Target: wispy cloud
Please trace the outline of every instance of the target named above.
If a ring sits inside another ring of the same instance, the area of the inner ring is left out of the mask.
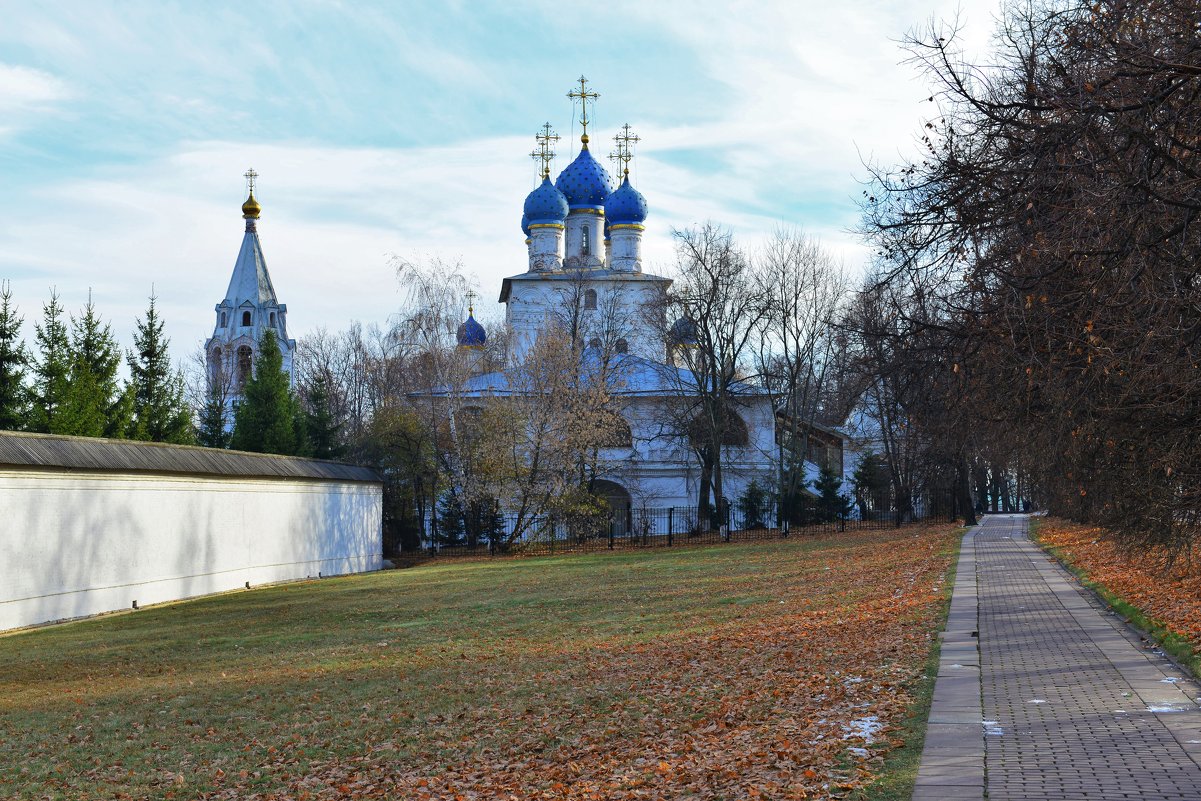
[[[321,325],[387,319],[399,297],[388,254],[460,256],[493,298],[503,277],[526,269],[520,222],[522,199],[535,183],[529,153],[535,128],[548,118],[564,135],[558,169],[572,157],[571,107],[564,96],[574,76],[585,71],[603,94],[595,116],[594,151],[607,154],[608,137],[627,119],[643,137],[633,176],[651,206],[645,249],[647,269],[664,269],[672,260],[671,230],[710,219],[728,225],[751,247],[780,224],[801,224],[855,268],[867,255],[852,233],[863,155],[889,160],[910,147],[928,106],[928,92],[902,60],[897,41],[910,27],[955,13],[954,0],[715,4],[618,2],[584,12],[544,2],[413,4],[401,15],[392,5],[319,2],[297,4],[113,5],[92,1],[57,10],[30,5],[0,28],[0,136],[19,144],[0,154],[0,278],[9,278],[28,318],[56,285],[70,308],[82,303],[88,289],[125,339],[154,284],[178,353],[208,335],[241,239],[242,172],[251,164],[261,173],[262,235],[268,263],[296,336]],[[973,43],[987,37],[997,0],[963,2]]]

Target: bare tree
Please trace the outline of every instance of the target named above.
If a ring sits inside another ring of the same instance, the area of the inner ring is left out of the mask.
[[[671,411],[676,435],[686,437],[700,463],[700,483],[697,502],[698,522],[710,520],[711,498],[719,506],[724,498],[723,455],[726,445],[745,444],[747,432],[737,411],[755,379],[753,358],[756,339],[770,313],[770,303],[747,255],[735,245],[731,232],[710,223],[698,228],[674,232],[677,246],[677,263],[673,286],[666,298],[664,320],[685,320],[692,340],[688,347],[676,348],[677,358],[685,368],[687,380],[677,382],[677,402]]]
[[[757,345],[756,364],[780,420],[778,434],[780,471],[778,492],[785,516],[792,516],[790,506],[804,486],[810,433],[828,401],[837,404],[831,385],[845,379],[839,372],[844,363],[838,358],[845,341],[838,324],[848,296],[848,282],[842,270],[817,242],[797,229],[777,229],[757,259],[756,282],[767,306]]]

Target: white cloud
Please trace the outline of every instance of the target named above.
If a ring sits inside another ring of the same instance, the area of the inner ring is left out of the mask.
[[[298,141],[252,142],[235,140],[256,108],[226,118],[226,140],[177,143],[137,161],[108,166],[83,165],[70,180],[41,182],[0,205],[0,278],[10,278],[23,312],[31,322],[53,284],[70,310],[83,303],[88,288],[125,343],[153,283],[178,357],[184,355],[213,330],[213,306],[223,296],[241,239],[242,172],[251,164],[260,173],[261,233],[265,255],[295,337],[320,326],[340,329],[351,319],[385,321],[400,301],[388,254],[458,256],[479,276],[483,296],[495,298],[502,277],[526,270],[525,251],[519,226],[522,200],[534,184],[527,136],[495,136],[450,146],[366,148]],[[645,245],[647,269],[664,268],[672,262],[671,228],[711,220],[728,225],[751,247],[779,224],[801,224],[854,269],[865,263],[865,247],[851,234],[862,154],[890,161],[910,144],[930,106],[921,102],[930,94],[905,65],[896,41],[916,20],[953,14],[949,0],[894,5],[882,1],[860,5],[800,3],[744,6],[644,3],[622,7],[622,25],[652,26],[696,56],[703,73],[691,77],[723,98],[696,108],[679,103],[662,75],[648,75],[645,85],[621,90],[656,97],[671,125],[633,122],[643,138],[633,177],[651,206]],[[0,64],[0,107],[9,130],[23,127],[22,114],[49,110],[73,97],[71,87],[45,71]],[[502,84],[503,64],[476,63],[467,53],[443,53],[430,38],[413,33],[405,39],[428,70],[451,76],[450,84]],[[182,82],[159,95],[160,111],[179,119],[222,115],[212,99]],[[989,34],[995,0],[964,4],[973,48]],[[243,62],[215,59],[200,46],[185,53],[188,65],[226,74]],[[450,92],[439,102],[446,115],[471,116],[465,100]],[[561,120],[567,113],[561,91],[546,96],[547,117]],[[118,16],[100,20],[108,40],[124,42],[124,25]],[[83,37],[51,42],[58,53],[84,48],[77,58],[88,60]],[[274,56],[264,43],[252,63],[269,63]],[[557,167],[565,166],[572,153],[565,139]],[[624,119],[622,108],[605,108],[605,119]],[[342,87],[315,87],[319,96],[340,94]],[[361,11],[387,28],[387,15]],[[87,97],[109,95],[88,84]],[[570,82],[574,67],[556,66]],[[304,69],[321,72],[319,60]]]
[[[0,63],[0,112],[10,112],[42,108],[55,104],[70,97],[70,93],[66,84],[56,77],[44,71],[26,66]]]

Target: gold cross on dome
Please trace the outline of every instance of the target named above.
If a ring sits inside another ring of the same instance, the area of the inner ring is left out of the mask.
[[[640,137],[633,133],[630,125],[626,123],[621,127],[621,132],[614,136],[615,146],[614,152],[609,155],[610,159],[619,164],[623,169],[623,173],[628,175],[629,169],[629,163],[632,159],[634,145],[640,141]]]
[[[587,80],[582,74],[578,80],[580,89],[578,91],[574,89],[566,95],[574,101],[579,101],[581,106],[581,115],[580,120],[583,131],[581,141],[586,145],[588,142],[587,127],[589,123],[588,110],[588,102],[594,102],[600,97],[599,93],[587,90]]]
[[[258,177],[258,173],[251,167],[244,175],[247,181],[248,190],[249,194],[253,194],[255,187],[256,178]]]
[[[469,306],[469,316],[473,314],[473,310],[474,300],[478,297],[477,293],[473,290],[468,290],[465,294],[466,299],[468,300]]]
[[[553,131],[548,121],[541,127],[540,132],[535,135],[538,145],[530,154],[531,158],[541,163],[540,176],[549,177],[550,173],[550,164],[554,157],[554,143],[562,138]]]

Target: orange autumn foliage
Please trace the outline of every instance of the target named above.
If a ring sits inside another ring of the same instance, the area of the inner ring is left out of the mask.
[[[942,583],[956,526],[933,525],[833,536],[855,543],[839,553],[848,563],[833,570],[814,565],[812,592],[835,575],[837,602],[812,608],[798,585],[760,587],[797,611],[766,615],[751,613],[718,631],[683,638],[596,649],[578,655],[580,665],[545,680],[576,682],[593,706],[545,705],[519,712],[489,707],[472,710],[466,719],[435,718],[422,722],[423,735],[464,753],[463,759],[395,760],[389,750],[370,747],[358,758],[310,762],[303,774],[286,778],[284,790],[255,793],[241,783],[203,797],[213,799],[340,799],[403,798],[421,801],[471,799],[614,801],[629,799],[839,799],[876,778],[886,752],[902,743],[897,730],[913,701],[946,590]],[[623,690],[624,703],[607,701],[607,687]],[[861,736],[865,719],[880,727],[872,737]]]
[[[1038,525],[1037,536],[1042,543],[1058,550],[1063,558],[1114,594],[1134,606],[1172,632],[1185,638],[1195,645],[1201,644],[1201,573],[1189,559],[1179,559],[1169,568],[1159,554],[1132,554],[1119,549],[1107,531],[1098,527],[1050,518]]]

